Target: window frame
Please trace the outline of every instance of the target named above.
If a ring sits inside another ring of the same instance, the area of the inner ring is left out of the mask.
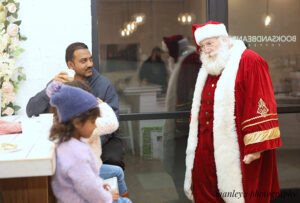
[[[145,120],[168,119],[189,118],[190,114],[190,111],[177,111],[173,112],[161,112],[139,113],[135,113],[119,114],[119,121]],[[207,10],[207,21],[211,20],[220,22],[224,23],[228,30],[228,0],[206,0]],[[99,71],[99,56],[98,25],[98,0],[91,0],[91,14],[92,20],[91,18],[92,28],[92,47],[93,59],[94,67]],[[300,113],[300,105],[292,105],[290,106],[282,106],[277,108],[278,114],[296,113]]]

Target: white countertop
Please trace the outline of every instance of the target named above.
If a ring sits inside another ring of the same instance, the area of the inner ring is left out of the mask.
[[[54,174],[55,168],[55,144],[48,139],[49,135],[49,131],[52,125],[53,118],[53,114],[42,114],[38,117],[28,118],[25,116],[13,116],[1,117],[0,119],[10,121],[22,121],[22,133],[18,134],[0,135],[0,144],[5,143],[16,144],[18,149],[10,151],[0,149],[0,178],[30,177],[35,176],[50,176]]]
[[[161,91],[162,89],[160,85],[149,85],[145,86],[131,87],[129,87],[125,88],[123,92],[124,92],[125,95],[138,95],[148,93],[155,93]]]

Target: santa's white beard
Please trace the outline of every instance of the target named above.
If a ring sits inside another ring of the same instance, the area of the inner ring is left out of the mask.
[[[219,50],[209,54],[206,54],[202,52],[200,56],[200,59],[202,63],[202,67],[204,67],[208,74],[213,75],[220,75],[225,67],[229,58],[230,54],[229,48],[226,45],[222,44]]]

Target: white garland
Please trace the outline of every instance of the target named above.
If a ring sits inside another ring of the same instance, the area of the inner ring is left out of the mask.
[[[24,51],[20,46],[20,41],[26,40],[27,37],[21,36],[19,27],[21,23],[21,20],[18,20],[18,13],[20,4],[14,0],[0,0],[0,86],[2,94],[1,95],[1,109],[2,115],[10,115],[15,114],[16,111],[20,109],[20,107],[14,104],[19,84],[22,80],[26,80],[26,76],[23,72],[23,67],[15,67],[16,57]]]

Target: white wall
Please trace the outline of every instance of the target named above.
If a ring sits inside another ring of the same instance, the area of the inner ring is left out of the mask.
[[[66,47],[71,43],[78,41],[86,43],[91,51],[91,45],[92,41],[91,36],[91,0],[42,0],[38,1],[34,0],[22,0],[20,3],[19,19],[23,21],[20,28],[21,34],[25,35],[28,39],[20,45],[26,50],[18,58],[17,62],[19,66],[23,66],[27,77],[26,81],[21,83],[17,96],[16,104],[20,105],[21,107],[17,114],[25,115],[26,110],[26,105],[30,97],[31,97],[44,88],[48,81],[52,79],[59,72],[64,69],[67,69],[64,58]]]

